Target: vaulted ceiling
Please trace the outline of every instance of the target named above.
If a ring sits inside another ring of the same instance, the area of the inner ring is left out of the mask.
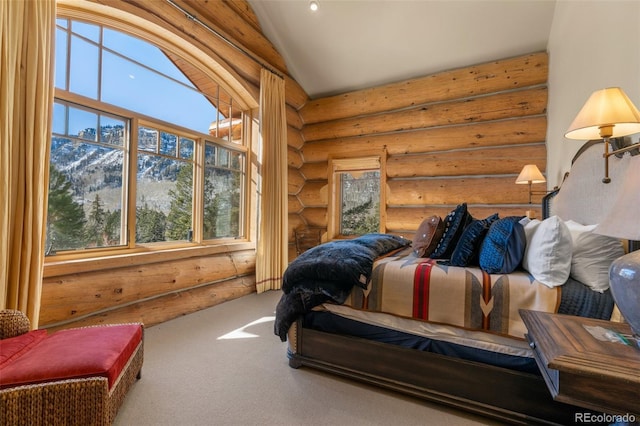
[[[290,75],[298,82],[311,98],[337,94],[427,75],[455,68],[546,50],[556,0],[318,0],[319,8],[315,13],[309,9],[309,0],[248,0],[258,18],[262,31],[284,58]]]

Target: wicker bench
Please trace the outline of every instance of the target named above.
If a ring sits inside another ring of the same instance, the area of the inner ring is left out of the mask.
[[[5,425],[111,425],[131,385],[140,378],[143,359],[143,324],[119,324],[70,329],[49,333],[45,330],[30,331],[29,319],[21,312],[13,310],[0,310],[0,418]]]

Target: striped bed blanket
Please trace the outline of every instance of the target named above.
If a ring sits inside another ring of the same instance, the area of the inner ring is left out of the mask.
[[[520,318],[519,309],[526,309],[557,313],[561,298],[561,287],[550,288],[538,282],[525,271],[518,271],[508,274],[488,274],[479,268],[469,267],[456,267],[439,264],[435,260],[416,257],[410,248],[374,261],[371,280],[367,288],[354,287],[349,299],[345,303],[353,308],[390,314],[462,327],[468,329],[488,331],[523,339],[527,330]]]

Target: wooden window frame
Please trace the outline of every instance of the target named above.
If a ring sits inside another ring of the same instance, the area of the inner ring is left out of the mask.
[[[380,193],[379,208],[380,221],[379,232],[384,233],[386,230],[386,155],[374,155],[370,156],[341,158],[329,158],[328,193],[328,213],[327,234],[328,240],[353,238],[352,236],[340,235],[340,215],[341,211],[340,207],[341,193],[339,174],[347,172],[356,172],[379,171],[380,175]]]
[[[241,112],[241,144],[231,141],[231,132],[228,140],[216,136],[201,134],[161,120],[143,115],[90,98],[57,88],[55,90],[55,99],[127,118],[130,124],[130,140],[125,150],[128,163],[126,173],[128,178],[135,175],[136,162],[130,156],[137,152],[137,125],[150,125],[164,131],[175,132],[193,139],[196,143],[194,156],[195,190],[202,187],[204,170],[200,161],[204,161],[204,141],[244,154],[245,160],[242,168],[243,178],[243,190],[241,212],[240,237],[236,237],[202,240],[201,224],[202,220],[195,220],[199,215],[202,205],[201,197],[194,197],[193,209],[194,219],[194,242],[174,241],[140,244],[135,244],[135,210],[136,200],[136,184],[129,182],[123,190],[126,194],[123,209],[127,208],[126,229],[128,236],[128,245],[64,251],[45,259],[45,269],[51,269],[54,264],[66,270],[68,262],[72,262],[77,266],[77,262],[90,261],[101,261],[107,264],[121,264],[121,256],[141,255],[147,258],[182,257],[175,250],[186,250],[188,258],[198,253],[216,252],[220,249],[227,251],[246,249],[247,245],[254,246],[254,220],[250,217],[251,205],[255,203],[255,197],[251,195],[254,188],[253,166],[251,166],[254,136],[253,113],[242,98],[236,100],[235,91],[225,89],[234,101],[228,107]],[[78,10],[67,9],[65,5],[58,13],[58,18],[82,21],[100,26],[105,26],[144,39],[160,48],[171,48],[167,43],[153,37],[144,37],[134,25],[129,26],[120,22],[116,24],[107,17]],[[113,262],[108,259],[112,257]]]

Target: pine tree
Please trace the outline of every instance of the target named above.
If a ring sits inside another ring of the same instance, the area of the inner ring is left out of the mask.
[[[361,235],[372,232],[378,232],[379,228],[379,224],[378,203],[374,203],[372,198],[369,198],[369,200],[348,210],[344,211],[342,222],[342,233],[345,235]]]
[[[187,164],[182,167],[177,175],[175,188],[168,192],[171,198],[170,209],[167,218],[167,222],[166,237],[170,240],[186,240],[192,229],[192,209],[193,187],[193,168],[192,164]]]
[[[106,245],[108,238],[106,237],[105,226],[108,213],[104,210],[102,200],[101,202],[99,194],[96,194],[90,208],[89,216],[85,228],[85,233],[87,241],[90,247],[102,247]]]
[[[203,235],[205,239],[225,237],[235,237],[239,235],[240,229],[240,218],[241,174],[237,172],[215,169],[205,171],[205,186]]]
[[[138,208],[136,212],[136,243],[148,243],[152,242],[165,241],[166,223],[166,216],[160,211],[151,209],[143,198],[142,202],[143,206]]]
[[[49,175],[49,187],[47,221],[46,230],[46,240],[47,254],[61,250],[76,249],[84,246],[83,230],[85,222],[85,216],[82,205],[74,201],[72,197],[72,187],[71,183],[64,174],[57,170],[51,163]]]
[[[106,216],[104,232],[105,233],[106,241],[109,246],[116,245],[120,244],[120,236],[121,214],[121,210],[119,209],[112,212],[108,212]]]

